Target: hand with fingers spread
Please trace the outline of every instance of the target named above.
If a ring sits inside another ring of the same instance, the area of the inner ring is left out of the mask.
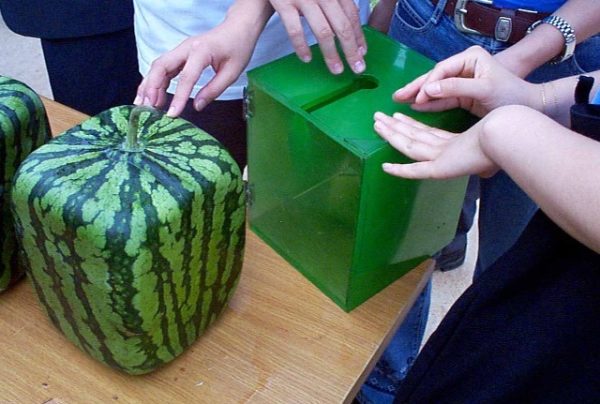
[[[184,108],[197,81],[204,70],[210,66],[217,74],[199,91],[194,100],[194,108],[199,111],[219,95],[232,83],[238,78],[248,63],[256,42],[256,38],[232,24],[224,23],[205,33],[188,38],[174,49],[164,54],[154,61],[149,72],[140,84],[134,104],[161,107],[165,104],[166,90],[174,77],[179,75],[178,85],[171,104],[167,112],[168,116],[178,116]]]
[[[454,134],[427,126],[401,114],[390,116],[380,113],[375,113],[375,131],[393,147],[417,162],[404,164],[383,163],[384,171],[395,176],[412,179],[444,179],[473,174],[488,177],[502,169],[554,220],[577,238],[596,248],[600,248],[599,237],[600,225],[592,229],[591,223],[600,223],[600,216],[594,208],[599,198],[597,156],[600,151],[600,142],[574,132],[535,110],[519,105],[508,105],[494,110],[465,132]],[[598,217],[595,221],[589,217]]]
[[[267,0],[238,0],[203,6],[203,13],[199,16],[192,11],[202,4],[189,3],[162,5],[150,0],[136,0],[136,40],[138,44],[140,67],[145,77],[138,88],[135,104],[162,107],[167,99],[167,89],[173,78],[177,77],[177,85],[167,114],[174,117],[179,115],[184,109],[194,88],[201,87],[194,100],[193,107],[199,111],[225,91],[237,80],[249,62],[260,35],[273,11]],[[202,73],[210,67],[214,72]],[[147,61],[153,61],[149,67]]]
[[[482,117],[498,106],[514,104],[525,105],[539,109],[540,91],[535,84],[529,83],[519,78],[506,69],[487,52],[479,47],[471,47],[465,51],[440,62],[428,73],[419,77],[394,93],[393,97],[397,102],[412,103],[412,108],[419,111],[441,111],[459,107],[469,111],[477,116]]]
[[[313,58],[305,37],[301,22],[301,17],[305,18],[318,42],[329,70],[334,74],[339,74],[343,72],[344,66],[336,48],[335,37],[339,39],[346,61],[354,73],[362,73],[366,67],[364,59],[367,49],[367,45],[362,31],[358,8],[353,0],[269,0],[272,6],[280,16],[296,52],[299,58],[307,63]]]
[[[385,163],[383,167],[384,171],[395,176],[414,179],[444,179],[473,174],[479,174],[483,176],[492,176],[498,169],[494,162],[482,151],[480,138],[485,119],[481,121],[462,134],[455,134],[442,130],[430,127],[400,113],[395,113],[392,117],[377,111],[374,117],[375,121],[374,127],[376,132],[396,149],[417,162],[406,164],[397,164]]]

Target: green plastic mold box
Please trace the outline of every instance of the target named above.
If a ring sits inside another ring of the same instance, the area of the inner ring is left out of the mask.
[[[373,115],[377,110],[389,114],[400,111],[430,125],[456,132],[465,130],[474,120],[465,111],[455,110],[442,113],[418,113],[391,100],[393,92],[433,67],[433,62],[378,32],[364,28],[368,43],[367,70],[358,76],[347,67],[339,77],[329,73],[318,48],[313,46],[313,61],[305,65],[293,54],[250,71],[246,96],[248,124],[249,196],[249,213],[251,229],[345,311],[350,311],[442,248],[453,239],[468,179],[419,181],[396,178],[383,172],[381,166],[385,162],[409,162],[407,158],[395,150],[373,131]]]

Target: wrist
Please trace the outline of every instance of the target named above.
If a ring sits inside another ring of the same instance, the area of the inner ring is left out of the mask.
[[[542,24],[516,44],[499,53],[498,55],[501,62],[517,75],[524,77],[537,68],[543,65],[551,60],[561,53],[564,47],[564,39],[560,32],[552,26],[547,24]]]
[[[534,33],[538,30],[543,30],[543,32],[548,39],[548,43],[555,48],[560,43],[560,50],[553,49],[552,55],[548,62],[555,64],[560,63],[570,58],[573,54],[576,43],[576,36],[575,31],[568,21],[559,16],[554,14],[536,22],[529,27],[528,34]],[[561,36],[558,40],[557,34]]]
[[[392,1],[380,0],[371,11],[371,16],[375,13],[389,17],[390,22],[392,17],[396,6],[396,0]]]
[[[483,118],[479,139],[480,148],[485,157],[497,165],[494,159],[494,152],[497,148],[497,140],[506,128],[505,115],[504,111],[505,107],[500,107],[493,110]]]
[[[520,105],[510,105],[500,107],[490,112],[484,119],[482,123],[482,128],[479,139],[481,150],[487,158],[497,166],[502,166],[501,161],[502,155],[511,149],[523,134],[523,128],[527,128],[527,117],[533,112],[529,107]]]
[[[221,25],[226,26],[230,29],[243,32],[248,36],[254,38],[258,38],[267,22],[274,12],[274,10],[269,1],[265,0],[255,1],[257,0],[247,0],[234,2],[228,10],[224,19]]]
[[[494,55],[492,57],[504,67],[512,73],[521,78],[525,77],[536,68],[543,63],[536,60],[528,55],[528,53],[516,45],[513,46]]]
[[[541,113],[550,117],[555,117],[559,111],[559,106],[557,90],[552,82],[544,82],[546,83],[534,84],[528,84],[529,88],[526,92],[527,96],[524,105],[525,105]]]

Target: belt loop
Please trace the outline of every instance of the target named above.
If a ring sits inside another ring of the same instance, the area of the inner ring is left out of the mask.
[[[445,7],[446,9],[446,4],[449,0],[440,0],[435,6],[434,10],[433,11],[433,15],[430,17],[433,22],[435,25],[439,21],[441,16],[444,12]]]
[[[434,8],[431,20],[434,24],[437,24],[441,17],[441,16],[445,11],[446,3],[450,0],[439,0],[435,6],[431,4]]]

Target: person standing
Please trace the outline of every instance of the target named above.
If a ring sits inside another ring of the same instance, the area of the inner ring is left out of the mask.
[[[528,83],[515,76],[481,47],[475,46],[440,63],[427,75],[405,86],[397,92],[407,101],[434,110],[463,107],[482,119],[463,133],[450,133],[425,125],[399,113],[392,116],[375,113],[374,129],[395,148],[416,162],[407,164],[383,164],[383,170],[389,174],[410,179],[442,179],[472,174],[489,177],[502,168],[540,207],[512,247],[474,281],[455,303],[426,344],[398,389],[394,403],[461,403],[540,402],[585,403],[597,401],[600,387],[597,375],[600,370],[598,336],[600,329],[597,320],[600,315],[600,214],[596,207],[600,198],[598,159],[600,152],[600,105],[589,105],[590,94],[600,91],[598,83],[600,71],[539,84]]]
[[[475,1],[466,1],[463,13],[456,0],[380,0],[371,15],[369,24],[435,61],[443,60],[476,44],[491,52],[497,60],[515,74],[532,82],[542,82],[600,69],[600,4],[583,0],[497,0],[491,4]],[[475,273],[476,278],[512,246],[537,210],[537,205],[501,170],[493,177],[480,180],[471,176],[455,239],[437,255],[437,269],[450,271],[463,263],[466,249],[466,235],[472,224],[476,208],[476,200],[480,196],[479,215],[479,250]],[[358,395],[358,400],[363,403],[389,403],[417,354],[422,340],[427,320],[431,289],[429,284],[411,310]],[[393,96],[400,102],[406,101],[400,92]]]
[[[129,104],[134,97],[141,77],[138,71],[137,54],[133,29],[133,5],[131,0],[70,1],[54,0],[0,0],[0,11],[8,27],[17,34],[41,39],[42,48],[53,96],[56,101],[90,115],[94,115],[113,106]]]

